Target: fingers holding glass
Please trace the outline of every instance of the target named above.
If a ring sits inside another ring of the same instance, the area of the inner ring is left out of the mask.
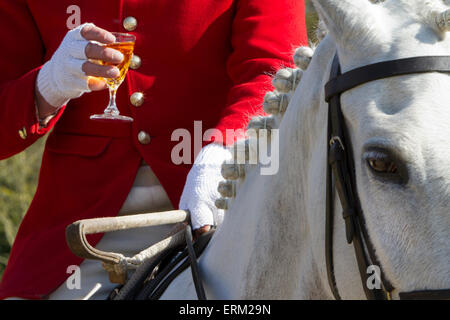
[[[99,91],[104,90],[108,88],[106,81],[102,78],[93,77],[89,77],[88,80],[88,86],[91,91]]]
[[[88,61],[87,61],[82,65],[82,69],[84,73],[88,76],[94,77],[111,78],[116,78],[120,75],[120,71],[117,67],[109,65],[102,65],[98,64]]]
[[[116,37],[110,32],[104,29],[98,27],[92,24],[89,24],[84,27],[83,28],[80,33],[83,38],[89,41],[96,41],[100,43],[107,44],[113,43],[116,41]]]
[[[86,57],[89,59],[102,61],[104,64],[113,65],[118,65],[124,60],[124,55],[120,51],[104,46],[91,42],[86,45],[85,51]]]
[[[90,117],[93,120],[107,121],[111,120],[131,122],[132,118],[121,115],[116,105],[116,93],[118,88],[125,78],[133,53],[135,40],[134,36],[130,34],[116,33],[111,33],[115,39],[114,43],[109,43],[102,46],[91,43],[86,46],[86,56],[93,61],[99,61],[101,65],[91,62],[86,62],[83,66],[83,70],[88,75],[92,76],[103,77],[109,89],[110,97],[109,106],[105,109],[103,114],[97,114]],[[101,30],[91,28],[86,36],[89,38],[104,38],[108,35]]]

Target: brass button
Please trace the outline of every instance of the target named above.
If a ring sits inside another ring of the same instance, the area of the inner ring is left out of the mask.
[[[18,131],[19,136],[24,140],[27,138],[27,131],[25,127],[24,127]]]
[[[123,22],[123,27],[128,31],[134,31],[137,27],[137,21],[135,17],[129,16],[130,17],[126,17]]]
[[[144,94],[141,92],[134,92],[130,97],[130,101],[133,106],[137,107],[141,106],[144,102]]]
[[[149,134],[148,133],[144,131],[140,131],[138,134],[138,140],[141,144],[145,145],[150,143],[151,138]]]
[[[139,68],[141,65],[141,58],[138,56],[134,54],[133,55],[130,62],[130,68],[135,70]]]

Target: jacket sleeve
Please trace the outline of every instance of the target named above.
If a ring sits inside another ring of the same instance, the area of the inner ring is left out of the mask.
[[[2,74],[0,82],[0,159],[4,159],[22,151],[48,132],[63,112],[64,108],[60,109],[58,113],[44,129],[39,127],[35,104],[35,84],[37,75],[43,62],[44,54],[44,47],[38,30],[24,0],[0,0],[0,38],[3,46],[0,52],[0,70]]]
[[[230,78],[233,82],[233,86],[228,96],[227,104],[216,127],[222,133],[225,145],[235,142],[226,140],[226,129],[245,129],[251,117],[258,114],[264,114],[262,107],[263,98],[266,92],[273,90],[271,83],[272,75],[282,67],[292,67],[294,50],[299,46],[307,44],[307,37],[305,21],[304,1],[294,0],[239,0],[237,4],[231,39],[233,51],[229,58],[227,67]]]

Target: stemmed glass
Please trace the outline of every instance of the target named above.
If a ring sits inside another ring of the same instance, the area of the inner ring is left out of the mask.
[[[91,120],[107,121],[114,120],[112,121],[132,122],[133,118],[121,115],[116,104],[116,94],[119,87],[123,81],[127,73],[133,53],[136,38],[134,35],[123,33],[111,32],[116,38],[115,43],[104,45],[107,47],[120,51],[124,57],[123,61],[117,67],[120,71],[120,75],[116,78],[105,78],[109,91],[109,97],[110,95],[109,103],[103,114],[90,115]],[[101,61],[99,62],[103,65],[112,65],[112,64]]]

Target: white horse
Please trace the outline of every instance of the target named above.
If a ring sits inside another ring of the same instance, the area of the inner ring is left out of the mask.
[[[261,123],[279,124],[280,150],[280,165],[277,175],[265,176],[260,174],[260,165],[245,165],[245,179],[230,173],[230,165],[224,170],[225,178],[239,178],[236,198],[229,202],[225,218],[199,261],[207,297],[211,299],[333,299],[327,276],[325,258],[325,198],[328,107],[324,100],[324,86],[329,79],[331,63],[337,50],[343,72],[378,62],[418,56],[450,55],[450,40],[445,37],[450,28],[450,17],[448,0],[387,0],[376,4],[366,0],[314,0],[315,6],[330,33],[317,48],[306,71],[285,70],[278,73],[274,81],[279,90],[267,96],[265,106],[268,111],[279,101],[285,86],[294,76],[303,75],[284,115],[276,112],[270,118],[252,120],[252,127],[261,127]],[[398,293],[420,290],[450,289],[450,76],[443,73],[424,73],[382,79],[359,86],[343,94],[341,98],[342,108],[351,139],[357,180],[357,188],[369,235],[385,277],[394,287],[393,298],[398,298]],[[334,221],[334,252],[336,285],[343,299],[365,299],[364,293],[352,246],[346,243],[344,224],[339,213]],[[190,270],[185,270],[166,290],[162,299],[196,299]],[[301,66],[306,66],[310,50],[302,48],[297,57]],[[340,205],[336,199],[336,212],[341,213]]]

